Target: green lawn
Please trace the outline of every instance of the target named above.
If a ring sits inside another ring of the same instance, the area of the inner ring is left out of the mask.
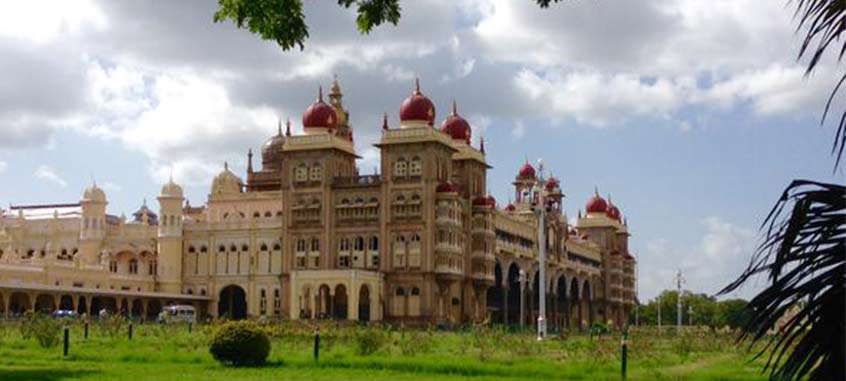
[[[496,330],[452,332],[385,330],[383,343],[374,354],[360,355],[356,336],[363,328],[326,325],[321,329],[322,345],[319,363],[315,364],[312,354],[312,339],[309,327],[290,324],[272,326],[272,350],[268,365],[261,368],[229,368],[217,364],[208,352],[207,346],[210,327],[197,327],[189,334],[186,326],[135,325],[133,340],[128,341],[125,326],[113,338],[93,324],[89,339],[84,341],[81,325],[71,327],[70,355],[64,358],[61,344],[51,348],[42,348],[34,338],[23,339],[17,325],[6,323],[0,330],[0,381],[27,380],[227,380],[503,380],[620,380],[620,337],[612,336],[594,339],[584,336],[555,337],[538,344],[530,333],[506,333]],[[760,372],[761,361],[750,362],[751,354],[735,345],[732,337],[700,331],[658,337],[655,331],[642,330],[632,332],[629,341],[629,380],[763,380],[767,378]]]

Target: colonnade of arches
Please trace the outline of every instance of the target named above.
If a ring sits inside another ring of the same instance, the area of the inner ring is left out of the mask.
[[[534,325],[539,314],[539,273],[536,269],[528,273],[522,271],[517,263],[511,263],[504,269],[501,263],[497,262],[494,269],[495,281],[494,285],[488,288],[486,298],[490,321],[495,324],[526,326]],[[561,329],[580,330],[588,328],[596,320],[596,311],[593,290],[590,280],[560,275],[552,278],[554,280],[547,290],[546,311],[547,327],[551,329]]]
[[[185,304],[186,301],[166,300],[150,297],[138,297],[103,295],[79,294],[64,292],[56,292],[0,291],[0,316],[11,318],[23,316],[26,312],[38,312],[46,314],[50,314],[57,310],[74,311],[80,315],[97,316],[104,312],[111,315],[117,314],[131,318],[154,320],[166,305],[177,304]],[[202,308],[197,308],[199,312]]]
[[[374,307],[373,292],[367,284],[362,284],[355,294],[351,294],[346,284],[338,283],[333,287],[326,283],[322,283],[315,287],[308,285],[303,286],[299,299],[299,319],[324,319],[370,321]]]

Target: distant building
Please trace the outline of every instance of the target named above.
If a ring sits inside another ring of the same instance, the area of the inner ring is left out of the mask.
[[[171,180],[160,189],[157,214],[145,204],[130,218],[107,215],[107,195],[94,183],[77,203],[49,205],[11,206],[0,219],[0,312],[14,314],[29,310],[71,309],[92,314],[104,310],[138,316],[155,317],[165,304],[188,303],[215,317],[277,316],[291,319],[326,318],[417,323],[491,322],[532,325],[538,310],[537,222],[529,190],[536,183],[536,170],[527,162],[514,179],[515,201],[501,209],[487,191],[487,164],[483,140],[478,148],[471,146],[471,127],[457,112],[456,105],[439,129],[434,127],[435,108],[417,87],[401,106],[399,128],[390,128],[386,115],[379,143],[382,175],[361,175],[357,169],[352,130],[339,84],[334,81],[326,104],[321,93],[303,114],[304,135],[292,135],[290,122],[267,141],[261,149],[261,169],[254,169],[250,151],[245,181],[226,166],[213,180],[206,205],[190,206],[184,198],[182,188]],[[571,227],[562,211],[563,195],[560,182],[550,177],[545,189],[548,202],[547,246],[548,322],[553,327],[583,327],[597,320],[624,325],[634,302],[634,259],[628,250],[628,228],[616,206],[596,193]]]

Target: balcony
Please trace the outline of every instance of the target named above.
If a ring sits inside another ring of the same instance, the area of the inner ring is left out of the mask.
[[[377,186],[381,184],[382,180],[380,175],[362,175],[360,176],[345,176],[337,177],[333,178],[332,185],[334,187],[358,187]]]

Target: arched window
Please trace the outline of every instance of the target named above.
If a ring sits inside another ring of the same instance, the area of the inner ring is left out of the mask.
[[[260,250],[263,251],[267,251],[268,249],[268,248],[267,244],[263,243],[262,243],[260,247]]]
[[[247,252],[249,249],[248,245],[244,244],[243,244],[241,248],[242,251]]]
[[[194,246],[189,246],[188,252],[191,253],[195,253],[195,251],[196,251]]]
[[[321,180],[322,176],[322,166],[318,163],[316,163],[311,166],[309,177],[309,180],[314,182],[319,181]]]
[[[350,247],[349,240],[346,238],[342,238],[340,242],[340,250],[343,251],[349,251]]]
[[[420,295],[420,289],[416,287],[413,287],[411,291],[411,295],[416,296],[416,295]]]
[[[363,237],[359,236],[358,235],[355,239],[354,248],[355,251],[363,251],[364,249],[364,241]]]
[[[306,242],[304,239],[300,239],[297,241],[296,248],[298,252],[302,252],[306,251]]]
[[[320,249],[319,239],[317,238],[313,238],[311,241],[311,251],[319,251]]]
[[[257,211],[253,213],[253,218],[260,218],[261,215],[260,212]]]
[[[280,251],[281,249],[281,245],[279,243],[275,243],[277,244],[274,244],[273,249],[275,251]]]
[[[264,214],[265,219],[266,218],[268,218],[272,217],[272,213],[270,211],[266,211]]]
[[[221,252],[225,252],[225,247],[224,245],[220,245],[219,248],[219,250],[217,251]]]
[[[407,161],[403,158],[400,158],[395,162],[394,167],[394,176],[399,177],[404,177],[407,175],[408,165]]]
[[[204,244],[203,246],[201,246],[200,251],[201,253],[205,253],[207,252],[207,248]]]
[[[379,240],[377,236],[371,236],[369,242],[369,250],[373,251],[377,251],[379,248]]]
[[[405,295],[405,291],[403,287],[398,287],[395,292],[397,296],[403,296]]]
[[[237,251],[237,246],[234,244],[233,243],[230,247],[230,252],[234,252]]]
[[[305,164],[302,164],[296,168],[295,171],[294,177],[296,182],[304,182],[308,180],[308,170]]]
[[[408,172],[410,176],[421,176],[422,174],[422,162],[420,158],[415,156],[410,162],[409,166],[409,170]]]
[[[137,274],[138,272],[138,261],[135,259],[131,259],[129,262],[129,273],[132,274]]]

